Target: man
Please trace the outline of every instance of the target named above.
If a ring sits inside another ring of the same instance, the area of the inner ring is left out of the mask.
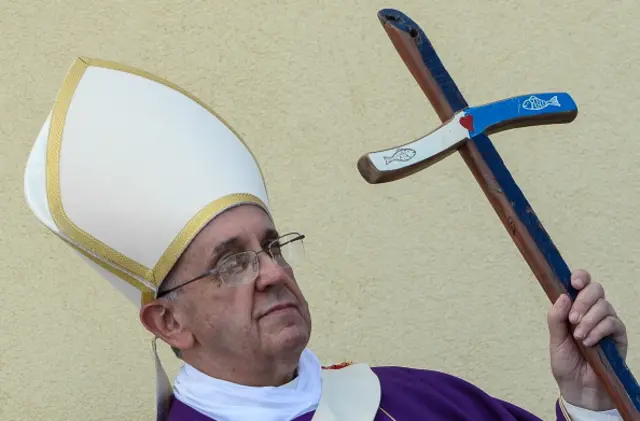
[[[139,319],[153,335],[169,344],[185,363],[171,388],[155,353],[158,375],[158,420],[180,421],[397,420],[538,420],[535,416],[514,405],[495,398],[460,379],[438,372],[399,367],[373,367],[360,363],[323,368],[308,346],[312,324],[308,306],[294,276],[295,264],[303,254],[304,235],[276,228],[259,164],[237,134],[209,108],[182,89],[151,74],[116,63],[84,58],[74,62],[30,154],[25,174],[25,190],[28,204],[41,222],[73,248],[83,258],[140,308]],[[551,368],[561,394],[556,404],[557,420],[602,421],[621,418],[592,370],[578,351],[576,341],[592,347],[603,337],[612,334],[624,356],[627,346],[625,327],[604,297],[602,286],[591,279],[587,271],[574,271],[571,283],[581,292],[574,304],[562,296],[548,312]],[[569,332],[570,323],[576,326],[574,337]]]

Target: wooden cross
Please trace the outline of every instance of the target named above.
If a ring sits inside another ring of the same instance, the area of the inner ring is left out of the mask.
[[[567,93],[530,94],[476,107],[469,107],[422,29],[406,15],[394,9],[385,9],[378,12],[378,17],[396,50],[427,97],[443,123],[438,129],[415,141],[388,149],[362,155],[357,164],[359,172],[366,181],[373,184],[398,180],[426,168],[456,151],[460,153],[519,250],[552,303],[564,292],[574,301],[578,293],[570,282],[571,272],[488,137],[492,133],[516,127],[572,122],[577,114],[577,106]],[[640,387],[619,353],[611,337],[606,337],[596,347],[588,348],[578,343],[581,352],[602,381],[623,418],[629,421],[640,421]]]

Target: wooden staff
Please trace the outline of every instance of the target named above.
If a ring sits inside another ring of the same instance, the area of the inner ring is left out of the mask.
[[[439,129],[416,141],[382,151],[372,152],[362,156],[358,162],[358,169],[365,180],[372,184],[392,181],[408,176],[429,166],[455,152],[459,152],[514,242],[552,303],[565,292],[573,301],[578,293],[570,282],[571,272],[488,137],[493,132],[526,125],[565,123],[574,120],[577,110],[572,100],[568,108],[560,110],[567,98],[558,101],[558,95],[544,97],[540,94],[517,98],[471,109],[448,73],[423,30],[405,14],[393,9],[384,9],[377,14],[393,45],[444,124]],[[611,337],[606,337],[596,347],[588,348],[577,341],[579,349],[601,380],[625,421],[640,421],[640,389]],[[467,136],[460,138],[460,126],[468,130]],[[501,111],[491,113],[498,105]],[[528,116],[519,113],[530,112]]]

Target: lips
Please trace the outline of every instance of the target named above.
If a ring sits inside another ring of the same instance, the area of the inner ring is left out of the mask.
[[[283,303],[274,306],[270,308],[259,317],[261,318],[279,310],[281,310],[291,308],[297,308],[295,304],[291,303]]]

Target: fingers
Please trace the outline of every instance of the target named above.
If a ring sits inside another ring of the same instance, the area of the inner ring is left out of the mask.
[[[567,322],[569,312],[571,308],[571,301],[567,294],[561,294],[548,312],[547,316],[548,326],[550,337],[550,346],[553,348],[558,348],[563,344],[570,335]]]
[[[566,345],[568,339],[573,337],[575,341],[581,342],[588,347],[595,345],[607,336],[611,336],[624,356],[628,345],[625,326],[616,313],[615,309],[605,298],[605,291],[601,284],[593,281],[590,274],[584,270],[575,270],[571,276],[571,284],[578,292],[573,304],[566,294],[562,294],[548,311],[548,321],[550,336],[550,345],[556,349]],[[573,324],[573,335],[569,332]]]
[[[593,282],[590,282],[580,290],[572,306],[569,316],[569,321],[574,324],[580,323],[590,309],[600,300],[605,298],[605,293],[601,284]]]
[[[623,346],[626,341],[626,329],[623,322],[619,319],[613,307],[605,298],[605,291],[600,283],[593,282],[589,273],[583,270],[577,270],[572,273],[571,284],[579,291],[569,313],[569,320],[575,327],[573,335],[577,341],[582,341],[585,346],[593,346],[606,336],[611,336]]]
[[[571,273],[571,284],[579,291],[578,296],[573,305],[567,294],[561,294],[548,312],[547,317],[550,339],[550,345],[553,347],[560,347],[570,336],[568,320],[575,320],[575,323],[579,323],[582,318],[604,293],[599,284],[591,283],[591,276],[587,271],[579,269]]]
[[[611,324],[610,318],[615,318],[616,316],[611,304],[603,298],[599,298],[584,314],[576,325],[573,333],[575,340],[583,341],[590,336],[590,342],[602,332],[607,330],[608,334],[613,333],[613,331],[609,331]],[[598,337],[598,340],[603,337]]]
[[[586,271],[582,269],[578,269],[573,271],[571,275],[571,282],[572,286],[578,290],[581,290],[589,284],[591,283],[591,275]]]
[[[605,337],[611,336],[615,339],[626,334],[626,328],[620,319],[614,316],[607,316],[599,322],[588,334],[588,336],[584,339],[583,344],[586,346],[592,346],[596,344]]]

